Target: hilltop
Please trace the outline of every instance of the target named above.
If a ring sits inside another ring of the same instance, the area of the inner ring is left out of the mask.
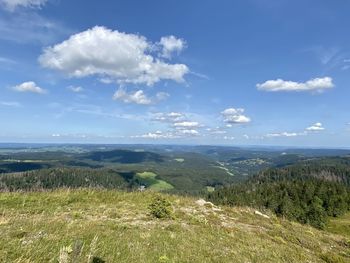
[[[128,192],[109,190],[77,189],[79,190],[56,190],[48,192],[0,193],[1,212],[0,217],[0,262],[69,262],[74,257],[79,262],[101,262],[274,262],[350,262],[350,246],[348,238],[279,218],[271,214],[258,214],[254,209],[243,207],[214,206],[194,198],[163,194],[150,191],[142,192]],[[169,219],[158,219],[150,216],[148,206],[157,195],[170,202],[173,213]]]

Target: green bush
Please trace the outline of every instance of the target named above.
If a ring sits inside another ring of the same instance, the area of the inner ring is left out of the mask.
[[[148,207],[150,214],[156,218],[163,219],[168,218],[172,218],[172,206],[170,202],[166,199],[160,196],[156,196],[158,197],[155,197],[151,204]]]

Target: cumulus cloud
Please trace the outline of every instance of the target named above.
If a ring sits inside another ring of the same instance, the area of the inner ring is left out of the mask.
[[[115,93],[113,97],[114,100],[120,100],[124,102],[125,103],[133,103],[145,105],[148,105],[152,103],[151,99],[147,97],[143,90],[139,90],[133,93],[134,92],[127,93],[124,89],[120,88]]]
[[[171,58],[173,53],[179,53],[185,48],[186,44],[186,42],[182,39],[176,38],[176,37],[171,35],[171,36],[162,37],[159,43],[160,46],[161,44],[162,50],[161,56],[165,58],[169,59]]]
[[[20,7],[29,8],[40,8],[46,4],[47,0],[0,0],[0,6],[9,11],[14,11],[18,8]]]
[[[39,87],[36,83],[32,81],[28,81],[21,84],[17,85],[11,88],[15,91],[20,92],[28,92],[40,94],[44,94],[48,92],[46,90]]]
[[[169,97],[169,94],[162,92],[158,92],[155,97],[149,97],[145,94],[143,90],[139,90],[134,92],[128,92],[124,89],[123,88],[119,88],[115,93],[113,97],[114,100],[119,100],[125,103],[133,103],[143,105],[149,105],[154,104],[165,99]]]
[[[256,85],[258,89],[259,90],[272,92],[285,91],[316,91],[320,92],[324,90],[333,88],[334,86],[332,79],[333,78],[327,77],[323,77],[325,78],[315,78],[305,82],[299,83],[301,82],[287,81],[280,79],[273,80],[269,80],[263,83],[259,84]]]
[[[221,112],[225,122],[229,124],[239,124],[248,123],[252,120],[250,118],[244,115],[244,109],[240,108],[234,109],[236,108],[228,108]]]
[[[307,131],[321,131],[325,130],[325,129],[322,124],[323,123],[318,123],[320,122],[316,123],[311,126],[306,128]]]
[[[102,78],[107,78],[115,80],[118,84],[145,84],[150,86],[162,80],[171,80],[179,83],[184,82],[184,76],[189,72],[189,68],[183,64],[170,64],[156,58],[152,52],[155,44],[150,43],[144,36],[134,34],[130,34],[111,30],[104,27],[97,26],[83,32],[73,35],[67,40],[54,46],[46,48],[43,53],[39,58],[40,64],[44,67],[60,71],[71,77],[83,77],[96,75]]]
[[[69,86],[66,88],[75,93],[79,93],[83,91],[84,89],[82,87],[78,86]]]
[[[151,119],[151,120],[167,124],[167,125],[170,130],[168,134],[172,134],[173,139],[174,138],[182,138],[196,136],[200,135],[200,133],[199,129],[203,128],[204,126],[200,123],[196,121],[194,121],[189,118],[188,118],[187,114],[178,112],[170,112],[168,113],[154,113]]]

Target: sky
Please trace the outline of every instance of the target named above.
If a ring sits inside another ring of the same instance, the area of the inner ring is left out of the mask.
[[[65,0],[0,0],[0,142],[91,143],[126,143],[289,146],[302,147],[350,147],[350,33],[350,2],[346,0],[333,1],[319,0],[247,0],[243,1],[229,0],[148,0],[101,1]]]

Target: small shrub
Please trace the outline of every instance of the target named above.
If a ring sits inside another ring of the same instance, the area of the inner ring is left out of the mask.
[[[159,219],[172,218],[172,214],[171,203],[166,199],[160,196],[157,196],[148,207],[151,215]]]

